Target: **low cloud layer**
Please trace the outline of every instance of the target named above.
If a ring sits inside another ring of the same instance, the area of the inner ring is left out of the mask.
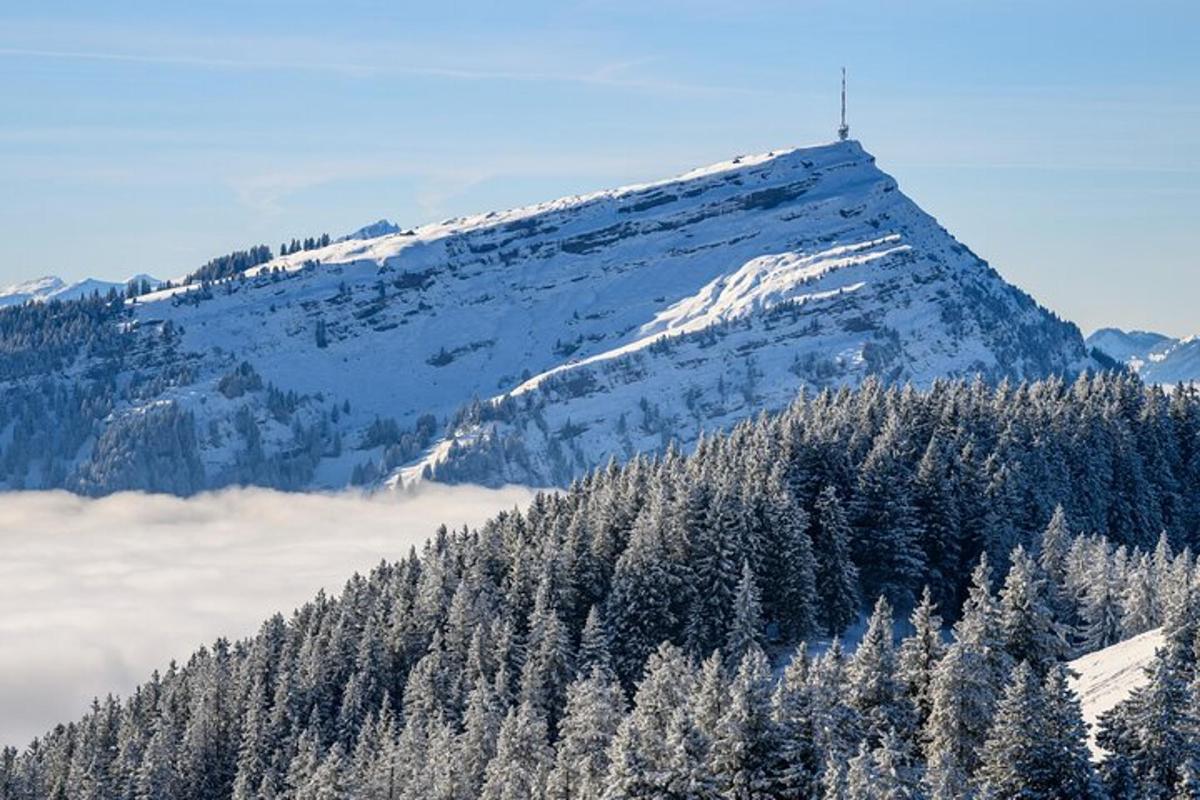
[[[0,744],[23,745],[55,724],[79,717],[94,696],[128,692],[155,670],[222,635],[236,639],[254,633],[261,621],[278,610],[286,614],[323,588],[336,593],[354,571],[366,572],[382,559],[395,560],[425,541],[440,523],[477,525],[500,509],[527,503],[529,490],[431,486],[413,495],[369,499],[353,495],[299,495],[253,489],[228,491],[187,499],[126,493],[94,501],[59,492],[0,494]]]

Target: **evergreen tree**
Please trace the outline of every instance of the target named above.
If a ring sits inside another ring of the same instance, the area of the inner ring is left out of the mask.
[[[685,709],[681,708],[674,712],[668,725],[666,741],[667,760],[662,771],[658,773],[659,786],[647,796],[654,797],[680,798],[684,800],[715,800],[718,796],[715,778],[710,771],[707,756],[710,743],[693,723]]]
[[[176,769],[175,756],[178,747],[179,733],[172,717],[168,714],[161,713],[153,722],[153,732],[148,742],[138,769],[135,785],[135,800],[173,800],[181,794],[182,781]]]
[[[310,725],[301,735],[298,742],[296,754],[289,763],[286,775],[285,785],[292,796],[299,796],[307,790],[321,763],[321,754],[315,729]]]
[[[848,800],[849,796],[848,777],[847,771],[848,763],[839,757],[831,753],[828,758],[822,776],[822,800]]]
[[[862,721],[856,710],[849,702],[850,693],[847,663],[839,640],[835,639],[819,660],[811,674],[811,683],[815,723],[818,734],[818,747],[829,757],[848,759],[865,735]]]
[[[849,761],[846,778],[845,796],[847,800],[876,800],[875,790],[878,783],[878,778],[868,745],[864,740],[859,746],[857,754]]]
[[[1083,602],[1082,615],[1084,628],[1083,651],[1090,652],[1107,647],[1121,640],[1122,631],[1121,593],[1119,587],[1117,569],[1112,559],[1105,553],[1101,553],[1101,557],[1090,565]]]
[[[380,712],[370,718],[360,735],[348,767],[348,785],[354,796],[363,800],[385,800],[399,796],[397,768],[399,756],[397,744],[396,720],[388,702]]]
[[[1059,504],[1055,508],[1050,521],[1042,534],[1037,553],[1037,564],[1046,581],[1046,598],[1053,617],[1059,625],[1067,643],[1072,646],[1085,634],[1079,630],[1082,623],[1077,596],[1073,592],[1068,578],[1070,551],[1073,539],[1063,506]]]
[[[765,618],[778,628],[779,637],[792,642],[816,629],[817,603],[816,562],[809,536],[809,517],[783,485],[782,478],[776,469],[769,480],[773,489],[759,505],[763,506],[764,542],[762,556]]]
[[[1200,796],[1200,768],[1197,764],[1196,759],[1192,758],[1184,766],[1172,800],[1194,800]]]
[[[482,790],[480,796],[481,800],[522,800],[543,795],[547,779],[553,760],[552,751],[547,741],[545,724],[538,710],[531,703],[522,703],[520,706],[510,709],[501,726],[496,746],[496,754],[488,765]]]
[[[577,671],[582,676],[589,675],[595,667],[608,672],[612,671],[612,660],[608,634],[597,607],[593,605],[589,610],[580,639],[577,661]]]
[[[548,727],[553,728],[557,723],[558,714],[565,704],[566,689],[574,674],[574,655],[569,633],[552,604],[547,591],[539,590],[539,596],[530,620],[530,630],[528,638],[528,652],[522,672],[520,702],[532,705],[547,722]]]
[[[809,663],[805,645],[801,643],[797,648],[776,687],[772,699],[772,719],[778,736],[778,754],[774,790],[777,797],[799,799],[819,796],[820,780],[824,760],[819,743],[816,715],[810,684]]]
[[[1143,553],[1128,569],[1124,582],[1125,586],[1120,598],[1120,618],[1121,634],[1123,638],[1130,638],[1158,626],[1161,616],[1161,611],[1158,607],[1158,600],[1154,572],[1150,560]],[[1095,639],[1102,640],[1111,637],[1111,631],[1104,631]],[[1107,619],[1100,625],[1107,628]]]
[[[909,609],[913,603],[915,590],[925,576],[925,555],[920,545],[924,535],[915,511],[905,459],[908,444],[897,415],[889,415],[859,473],[853,508],[855,532],[854,546],[865,592],[869,595],[884,594],[894,605]]]
[[[927,587],[932,586],[938,603],[946,607],[956,607],[958,600],[955,590],[962,559],[964,508],[965,504],[961,495],[961,479],[956,473],[951,434],[939,424],[934,429],[917,468],[914,480],[914,504],[924,532],[922,544],[928,567]]]
[[[942,620],[933,601],[930,590],[927,585],[922,593],[921,600],[909,618],[914,632],[904,639],[899,649],[898,662],[898,677],[904,696],[915,715],[915,725],[919,728],[924,726],[931,712],[933,675],[946,649],[942,637]]]
[[[1036,672],[1027,662],[1021,662],[1013,671],[1011,680],[997,706],[994,723],[983,747],[977,779],[981,798],[1000,800],[1011,798],[1052,798],[1058,795],[1044,793],[1052,766],[1047,761],[1044,707],[1045,701]]]
[[[893,732],[889,731],[883,737],[871,756],[875,780],[869,796],[881,800],[918,800],[922,795],[911,764],[912,756],[905,745]]]
[[[884,595],[880,597],[869,620],[866,632],[850,663],[848,672],[850,705],[857,711],[864,723],[870,747],[874,747],[889,730],[909,730],[912,722],[912,712],[903,695],[897,679],[895,650],[893,640],[893,620],[891,606]]]
[[[345,781],[345,760],[339,744],[335,744],[328,754],[323,758],[306,784],[295,793],[296,800],[350,800],[351,796]]]
[[[860,606],[859,581],[858,570],[851,557],[850,526],[834,486],[824,488],[817,502],[814,535],[814,554],[816,565],[816,582],[820,598],[821,617],[825,629],[832,635],[839,635],[857,618]]]
[[[721,652],[716,650],[701,664],[692,697],[689,703],[690,722],[695,728],[706,748],[717,735],[721,719],[728,703],[729,683]]]
[[[775,792],[778,739],[771,713],[771,674],[766,659],[761,650],[754,648],[744,654],[729,690],[728,704],[719,722],[710,755],[710,768],[721,796],[735,800],[756,800],[776,797]]]
[[[942,798],[955,797],[966,788],[978,765],[979,755],[989,732],[996,704],[1008,667],[1008,661],[1002,647],[998,608],[990,590],[990,569],[984,555],[972,576],[972,586],[960,620],[955,626],[955,640],[937,666],[930,688],[931,706],[924,734],[927,763],[926,784],[931,797]]]
[[[720,491],[714,496],[704,523],[699,530],[689,531],[693,547],[692,568],[695,582],[693,586],[695,599],[687,621],[686,636],[689,651],[695,654],[706,654],[724,645],[734,620],[738,583],[739,550],[745,539],[739,504],[735,495],[728,491]]]
[[[758,588],[748,561],[744,560],[734,599],[733,617],[726,637],[725,651],[732,662],[739,662],[745,654],[762,646],[764,638],[761,605]]]
[[[678,648],[664,644],[648,660],[644,677],[638,685],[632,710],[621,723],[610,750],[610,768],[605,800],[625,800],[629,798],[666,798],[671,796],[657,776],[678,768],[681,743],[689,739],[690,720],[679,721],[675,716],[685,708],[695,682],[691,667]],[[682,725],[684,730],[671,730]]]
[[[574,682],[568,690],[565,711],[559,731],[555,765],[548,778],[546,796],[552,800],[599,800],[607,783],[609,764],[609,749],[623,718],[624,696],[612,676],[597,664],[589,675]]]
[[[625,686],[632,685],[649,656],[662,641],[671,639],[678,626],[673,611],[680,587],[669,568],[671,557],[660,516],[646,512],[639,517],[628,546],[617,562],[608,606],[614,646],[613,660],[618,674]]]
[[[1046,778],[1044,786],[1047,796],[1069,800],[1101,800],[1105,794],[1093,766],[1087,744],[1087,727],[1083,720],[1078,698],[1070,685],[1067,669],[1060,665],[1051,670],[1046,679],[1043,695],[1044,701]]]
[[[1053,665],[1066,656],[1067,648],[1064,637],[1056,625],[1048,599],[1045,580],[1040,576],[1037,566],[1019,545],[1012,554],[1010,568],[1000,595],[1000,627],[1006,650],[1014,662],[1024,661],[1029,664],[1038,675],[1045,675]]]
[[[488,773],[486,769],[495,756],[495,748],[505,714],[493,685],[488,680],[480,680],[472,690],[456,744],[457,761],[461,769],[460,782],[465,788],[464,792],[469,797],[478,797]]]

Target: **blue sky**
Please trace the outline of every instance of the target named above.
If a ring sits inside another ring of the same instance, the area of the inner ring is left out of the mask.
[[[1011,280],[1086,330],[1105,324],[1148,327],[1179,335],[1200,333],[1200,260],[1194,240],[1200,211],[1200,5],[1194,2],[803,2],[683,0],[428,3],[363,1],[49,2],[0,4],[0,285],[49,272],[71,277],[181,274],[220,252],[329,231],[337,235],[383,216],[408,225],[671,174],[736,154],[830,140],[836,127],[838,69],[850,67],[852,131],[916,201]]]

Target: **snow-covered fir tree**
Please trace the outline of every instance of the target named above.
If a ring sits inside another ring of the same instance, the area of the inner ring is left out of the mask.
[[[0,800],[95,797],[195,800],[322,797],[389,798],[891,797],[961,798],[974,792],[1033,797],[1183,797],[1196,780],[1199,684],[1195,662],[1200,605],[1190,525],[1200,471],[1200,402],[1190,388],[1170,397],[1113,375],[1003,388],[949,381],[923,393],[875,385],[821,393],[723,436],[707,436],[695,451],[614,464],[473,529],[436,531],[427,546],[348,581],[339,596],[319,595],[289,617],[275,616],[244,642],[219,641],[152,677],[126,699],[106,698],[22,750],[0,751]],[[1167,643],[1146,684],[1102,721],[1102,786],[1089,761],[1079,707],[1062,668],[1063,659],[1160,624]],[[1190,455],[1161,469],[1143,469],[1167,437]],[[913,629],[897,643],[893,613],[909,616]],[[863,630],[851,647],[828,635]]]

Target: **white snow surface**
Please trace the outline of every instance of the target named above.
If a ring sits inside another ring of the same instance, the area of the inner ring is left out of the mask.
[[[1085,721],[1089,726],[1089,745],[1097,759],[1104,753],[1096,743],[1097,722],[1100,716],[1128,697],[1135,688],[1145,684],[1147,677],[1145,671],[1163,641],[1161,629],[1155,629],[1069,662],[1069,667],[1079,675],[1073,682],[1073,687],[1079,696]]]
[[[394,418],[404,429],[431,413],[446,432],[424,455],[394,467],[393,477],[558,486],[599,463],[661,448],[672,438],[687,447],[700,435],[792,401],[800,391],[856,384],[868,375],[925,385],[940,377],[1037,377],[1094,367],[1077,328],[1056,318],[1002,278],[905,196],[856,141],[742,157],[664,181],[554,200],[539,205],[466,217],[284,256],[214,286],[206,300],[190,286],[138,297],[130,327],[151,348],[168,322],[178,332],[190,372],[188,383],[165,386],[153,400],[176,402],[194,414],[205,472],[218,476],[240,447],[232,416],[250,403],[268,453],[294,448],[291,426],[272,419],[258,396],[228,398],[215,390],[220,378],[245,360],[269,383],[305,398],[297,415],[312,419],[348,402],[351,410],[334,421],[346,447],[319,464],[312,488],[344,487],[354,466],[383,460],[382,449],[360,447],[362,431],[376,418]],[[319,322],[327,330],[328,347],[314,345]],[[135,411],[121,405],[113,417]]]

